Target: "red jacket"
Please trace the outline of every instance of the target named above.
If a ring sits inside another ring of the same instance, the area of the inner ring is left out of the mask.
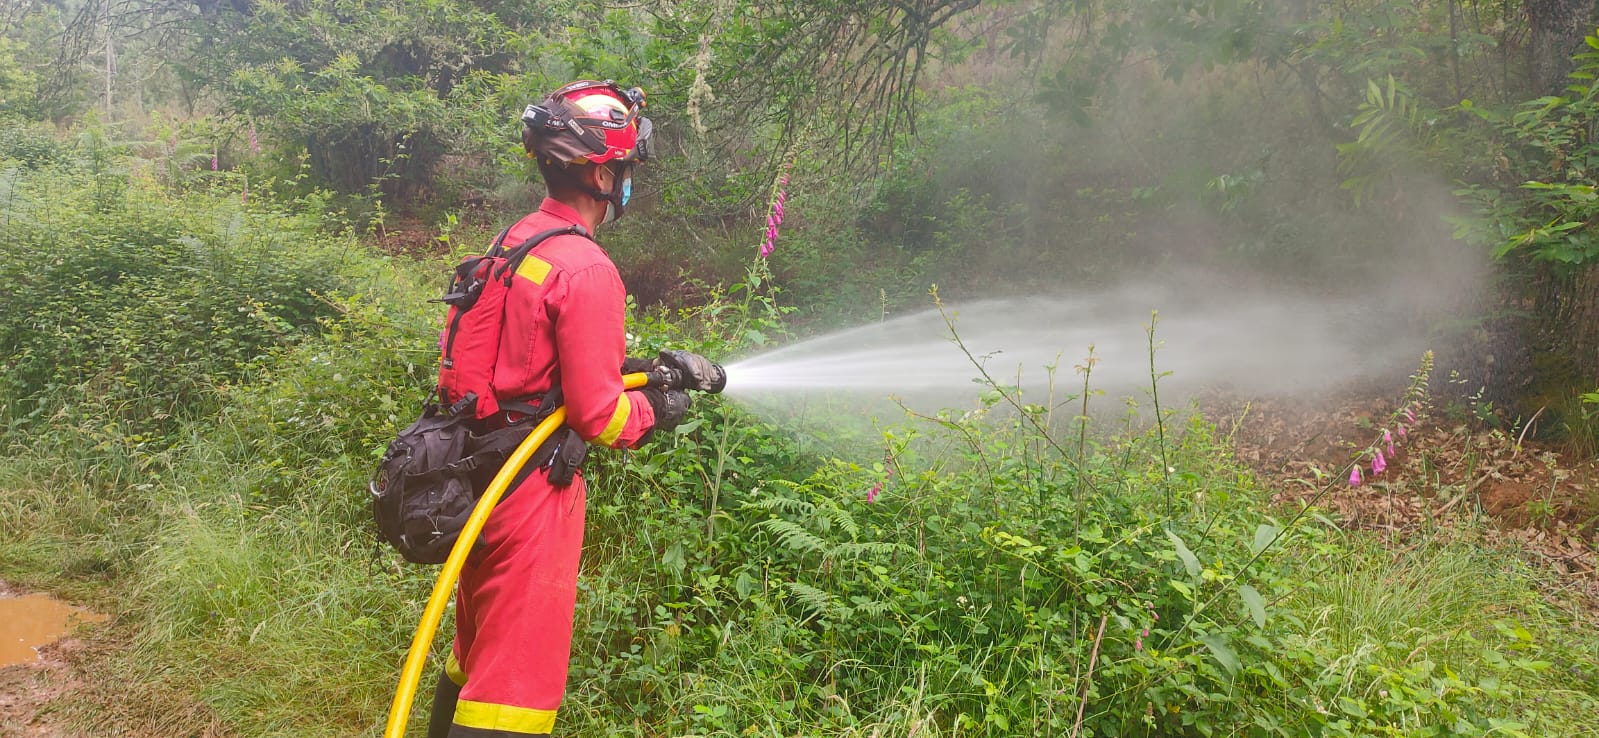
[[[632,447],[654,426],[654,411],[639,391],[623,391],[620,368],[625,355],[625,290],[614,264],[596,242],[578,235],[560,235],[542,242],[522,261],[508,295],[495,374],[495,396],[501,400],[541,395],[559,383],[567,410],[567,424],[588,442],[615,447]],[[512,226],[504,242],[509,248],[542,231],[576,224],[588,228],[574,209],[558,201],[546,198],[538,210]]]

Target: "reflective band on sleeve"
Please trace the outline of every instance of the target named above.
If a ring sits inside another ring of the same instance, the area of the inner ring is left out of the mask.
[[[542,285],[552,268],[551,263],[530,255],[525,257],[516,272],[517,275],[528,279],[536,284]]]
[[[631,413],[631,402],[625,393],[618,396],[617,406],[611,419],[602,432],[595,440],[601,446],[610,447],[616,443]]]
[[[481,702],[475,702],[463,699],[457,702],[453,723],[459,726],[484,730],[494,730],[520,734],[546,735],[552,732],[558,711],[535,709]]]
[[[466,675],[459,662],[454,651],[452,649],[448,656],[444,667],[446,676],[454,683],[458,686],[464,686],[467,680]]]

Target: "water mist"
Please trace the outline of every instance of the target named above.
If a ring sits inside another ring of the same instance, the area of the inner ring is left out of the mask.
[[[1122,288],[1058,298],[998,299],[943,307],[820,336],[727,365],[729,396],[746,401],[784,403],[807,397],[843,397],[866,404],[892,396],[915,407],[967,406],[980,392],[983,373],[1002,385],[1015,385],[1034,398],[1047,385],[1053,367],[1059,396],[1081,387],[1073,370],[1094,350],[1093,386],[1111,396],[1134,394],[1148,389],[1151,375],[1149,326],[1155,310],[1155,371],[1162,373],[1162,393],[1219,388],[1252,397],[1323,392],[1351,382],[1374,379],[1403,379],[1425,348],[1422,336],[1402,330],[1368,302],[1265,293],[1239,294],[1222,290],[1180,294],[1153,286]]]

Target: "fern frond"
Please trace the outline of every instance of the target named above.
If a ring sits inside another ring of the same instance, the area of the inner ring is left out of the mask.
[[[790,497],[774,496],[767,496],[745,503],[749,508],[787,514],[794,516],[808,517],[815,513],[816,505],[804,500]]]
[[[773,534],[780,546],[791,551],[802,553],[827,551],[830,547],[827,542],[795,522],[780,518],[772,518],[758,522],[757,526]]]
[[[854,616],[876,617],[880,617],[889,611],[890,606],[888,602],[877,600],[869,600],[857,597],[852,599],[853,603],[852,610]]]
[[[853,609],[838,602],[830,593],[818,588],[798,582],[786,582],[785,587],[800,605],[814,614],[821,616],[830,616],[842,619],[851,616]]]
[[[839,544],[830,548],[825,554],[825,558],[833,560],[857,560],[864,559],[874,561],[881,561],[890,559],[896,554],[914,552],[912,548],[904,544],[894,542],[876,541],[867,542],[848,542]]]
[[[851,540],[858,539],[860,532],[860,527],[849,512],[840,507],[833,500],[824,500],[823,504],[816,508],[816,515],[824,520],[831,526],[835,526],[844,531]]]

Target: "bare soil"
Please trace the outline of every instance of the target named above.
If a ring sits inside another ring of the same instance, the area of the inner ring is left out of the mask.
[[[227,738],[227,733],[212,713],[190,696],[161,683],[130,684],[118,675],[96,670],[128,645],[132,634],[114,622],[81,627],[72,635],[40,648],[38,661],[0,668],[0,738]],[[0,595],[18,594],[16,590],[0,581]]]
[[[1574,593],[1596,610],[1599,605],[1599,459],[1578,457],[1559,445],[1531,440],[1517,429],[1452,419],[1421,402],[1411,406],[1413,421],[1399,401],[1350,398],[1320,406],[1282,401],[1236,406],[1217,420],[1221,432],[1233,436],[1236,454],[1262,476],[1280,503],[1312,505],[1331,512],[1345,527],[1375,531],[1397,545],[1408,545],[1426,535],[1480,535],[1482,544],[1519,551],[1550,574],[1548,588]],[[1382,450],[1388,468],[1378,475],[1372,472],[1372,454]],[[1358,457],[1362,470],[1361,485],[1350,485],[1350,467]],[[1384,431],[1394,440],[1390,455]]]
[[[74,693],[83,688],[82,681],[76,677],[69,663],[72,654],[83,650],[83,642],[75,637],[40,648],[41,660],[31,663],[14,665],[0,669],[0,738],[76,738],[77,734],[63,728],[61,716],[51,706],[60,698]]]

